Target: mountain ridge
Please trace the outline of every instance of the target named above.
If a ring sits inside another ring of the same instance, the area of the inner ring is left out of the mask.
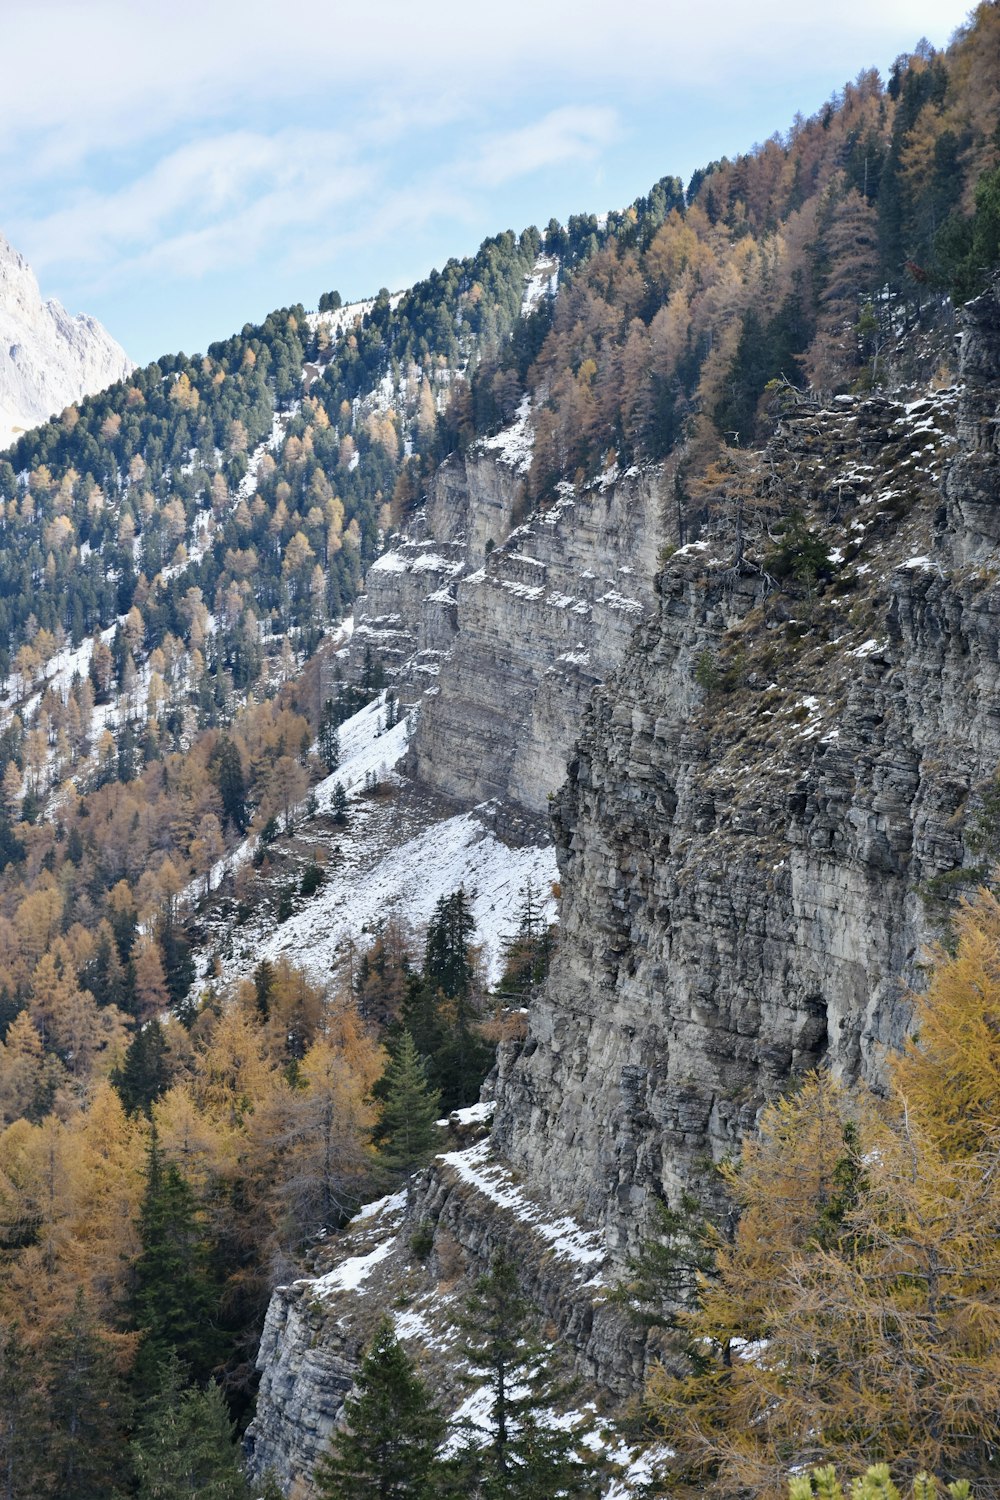
[[[129,376],[135,367],[123,349],[94,317],[83,313],[70,315],[56,299],[42,300],[36,277],[26,259],[0,233],[0,451],[9,446],[21,433],[37,426],[75,402]]]

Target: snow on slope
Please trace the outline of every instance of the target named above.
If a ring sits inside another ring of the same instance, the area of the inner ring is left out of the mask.
[[[74,402],[128,376],[134,367],[125,353],[96,319],[85,315],[70,316],[57,301],[42,301],[36,278],[26,260],[0,234],[0,449],[7,447],[23,431],[39,425]]]
[[[556,904],[550,890],[558,874],[552,846],[507,847],[486,824],[487,807],[445,817],[441,802],[423,798],[393,768],[405,753],[412,724],[407,718],[389,730],[383,729],[385,706],[382,696],[340,726],[341,761],[337,770],[314,788],[319,818],[330,812],[337,782],[346,789],[351,807],[346,825],[335,832],[326,881],[309,901],[278,927],[248,925],[240,931],[238,952],[223,961],[226,977],[248,974],[263,958],[287,957],[317,980],[328,980],[351,942],[363,941],[380,922],[397,915],[420,929],[428,922],[438,901],[462,886],[469,897],[488,981],[495,984],[503,970],[503,940],[515,932],[521,891],[529,879],[541,893],[548,920],[555,920]],[[254,840],[248,840],[213,871],[213,881],[251,855]],[[315,846],[320,825],[299,824],[299,838]],[[366,797],[366,784],[373,778],[388,790],[385,797]]]
[[[346,941],[372,930],[377,922],[398,914],[419,927],[427,924],[438,901],[460,887],[472,894],[471,909],[476,925],[475,941],[483,945],[489,980],[495,983],[503,969],[501,941],[514,932],[521,888],[529,880],[546,892],[557,875],[553,848],[509,849],[472,812],[435,823],[397,848],[386,851],[373,865],[332,877],[308,906],[284,923],[262,947],[260,957],[274,958],[283,953],[315,976],[328,977]]]

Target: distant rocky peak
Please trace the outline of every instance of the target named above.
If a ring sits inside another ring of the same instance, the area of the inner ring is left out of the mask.
[[[83,314],[71,315],[55,300],[42,300],[36,277],[26,259],[0,233],[0,449],[10,445],[20,433],[42,423],[72,403],[128,376],[134,367],[124,351],[95,318]]]

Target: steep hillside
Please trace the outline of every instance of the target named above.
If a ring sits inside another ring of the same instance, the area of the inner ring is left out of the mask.
[[[81,314],[70,316],[56,300],[42,301],[35,276],[23,257],[0,235],[0,450],[8,446],[16,437],[84,397],[127,377],[133,367],[126,354],[94,318]]]
[[[813,1066],[878,1080],[886,1050],[900,1044],[909,1016],[904,987],[919,980],[922,948],[939,931],[949,895],[977,877],[989,791],[1000,753],[992,709],[996,653],[994,569],[984,556],[995,478],[990,413],[998,408],[995,292],[970,308],[961,386],[789,405],[753,466],[753,500],[736,526],[733,496],[720,492],[700,540],[673,551],[657,578],[655,602],[618,668],[596,691],[554,815],[562,887],[562,936],[548,983],[529,1009],[527,1036],[501,1047],[490,1141],[452,1152],[433,1165],[406,1202],[331,1252],[380,1262],[364,1298],[334,1271],[276,1292],[262,1349],[264,1382],[252,1434],[255,1464],[275,1464],[286,1482],[308,1472],[337,1412],[374,1310],[401,1295],[420,1315],[400,1314],[400,1334],[432,1364],[448,1344],[455,1275],[472,1275],[514,1237],[524,1285],[574,1355],[587,1388],[620,1399],[641,1386],[651,1348],[609,1293],[653,1224],[655,1207],[693,1189],[708,1203],[719,1202],[713,1164],[735,1149],[768,1100]],[[409,1246],[420,1225],[434,1225],[433,1249],[421,1262]],[[459,629],[441,683],[464,651]]]
[[[176,1380],[165,1351],[179,1346],[196,1383],[245,1425],[257,1477],[272,1463],[289,1493],[306,1495],[379,1312],[387,1312],[449,1410],[483,1411],[482,1391],[464,1395],[458,1311],[477,1276],[503,1249],[551,1347],[577,1366],[580,1410],[547,1412],[609,1446],[600,1424],[642,1385],[657,1347],[614,1293],[629,1257],[656,1229],[659,1209],[724,1210],[717,1165],[753,1133],[764,1106],[817,1064],[882,1089],[887,1053],[905,1037],[924,944],[1000,850],[997,822],[997,412],[1000,407],[1000,299],[987,286],[1000,258],[998,15],[986,4],[943,55],[924,46],[747,155],[659,184],[623,211],[498,236],[403,294],[282,309],[198,356],[170,355],[20,438],[0,466],[0,1308],[18,1354],[43,1372],[32,1451],[61,1453],[67,1330],[116,1348],[134,1395]],[[119,1486],[113,1456],[144,1441],[121,1408],[92,1400],[105,1493]],[[434,1155],[390,1201],[356,1211]]]

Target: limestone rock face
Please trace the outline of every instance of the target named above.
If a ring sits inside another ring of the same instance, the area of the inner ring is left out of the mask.
[[[0,235],[0,450],[10,444],[22,432],[42,423],[72,403],[128,376],[134,367],[122,349],[94,318],[82,314],[71,317],[56,300],[42,301],[35,276],[25,259]]]
[[[836,542],[822,601],[799,597],[793,613],[761,569],[731,567],[722,534],[675,554],[660,577],[658,611],[638,634],[620,672],[597,690],[555,817],[564,897],[560,945],[547,988],[532,1012],[528,1040],[500,1075],[495,1142],[551,1199],[604,1228],[609,1248],[620,1257],[636,1246],[658,1197],[674,1203],[682,1186],[711,1193],[708,1169],[753,1126],[763,1102],[818,1063],[878,1082],[886,1050],[902,1042],[908,1020],[907,985],[919,983],[922,951],[940,930],[942,878],[975,861],[962,836],[1000,759],[1000,592],[993,572],[959,567],[966,548],[967,464],[974,463],[979,512],[997,513],[997,476],[961,447],[948,475],[950,509],[941,506],[941,480],[953,448],[954,391],[909,403],[847,401],[786,423],[768,454],[782,489]],[[970,408],[997,407],[996,384],[965,392],[958,429],[969,426]]]
[[[608,1260],[602,1241],[565,1214],[557,1214],[514,1177],[482,1136],[488,1105],[453,1114],[442,1156],[406,1190],[369,1208],[317,1259],[316,1274],[274,1292],[257,1361],[263,1373],[257,1415],[247,1434],[251,1471],[258,1476],[272,1468],[293,1498],[309,1493],[308,1478],[338,1421],[363,1350],[381,1314],[390,1312],[399,1338],[419,1362],[442,1404],[454,1411],[466,1394],[458,1350],[464,1338],[458,1319],[474,1279],[488,1269],[492,1256],[501,1249],[519,1266],[523,1288],[539,1312],[555,1350],[570,1359],[582,1384],[573,1389],[572,1404],[577,1408],[591,1395],[610,1392],[621,1398],[634,1388],[644,1369],[643,1339],[619,1306],[608,1298]]]
[[[556,503],[514,526],[525,504],[524,479],[501,457],[484,446],[464,462],[450,461],[437,475],[424,512],[403,541],[375,562],[355,611],[351,672],[359,673],[366,649],[376,653],[405,697],[433,688],[423,702],[409,769],[434,790],[467,805],[497,799],[536,815],[547,814],[548,799],[559,787],[593,687],[622,660],[634,630],[653,603],[652,583],[663,538],[659,470],[631,470],[578,490],[565,484]]]
[[[618,1395],[639,1384],[647,1357],[596,1288],[610,1285],[649,1227],[653,1204],[691,1187],[709,1201],[717,1190],[711,1166],[753,1127],[763,1104],[816,1064],[879,1084],[887,1051],[904,1039],[926,945],[940,935],[951,901],[1000,850],[992,788],[1000,760],[1000,299],[992,292],[970,309],[961,387],[897,399],[841,397],[824,409],[804,402],[784,416],[761,463],[762,498],[779,501],[785,521],[743,552],[732,516],[710,518],[700,538],[669,556],[650,594],[635,591],[634,629],[625,643],[622,577],[653,577],[656,477],[639,474],[563,498],[452,577],[454,637],[442,656],[416,757],[420,772],[457,796],[522,796],[559,784],[557,754],[544,749],[547,730],[573,744],[572,717],[588,702],[553,813],[563,893],[560,942],[545,991],[532,1002],[525,1037],[501,1047],[487,1162],[447,1155],[416,1185],[404,1218],[407,1236],[426,1219],[433,1226],[432,1279],[412,1286],[429,1348],[448,1320],[449,1276],[471,1277],[499,1241],[515,1247],[527,1289],[575,1352],[581,1373]],[[341,1340],[380,1302],[389,1307],[403,1284],[388,1274],[398,1241],[383,1288],[368,1299],[345,1297],[323,1321],[267,1345],[258,1432],[270,1434],[260,1455],[297,1441],[289,1359],[309,1385],[317,1345],[329,1340],[328,1393],[316,1408],[339,1409]],[[563,1221],[600,1257],[586,1279],[553,1251],[541,1227]],[[569,656],[604,651],[622,616],[622,635],[591,675]],[[291,1326],[293,1294],[272,1309],[274,1330]],[[457,473],[439,504],[467,504]]]

